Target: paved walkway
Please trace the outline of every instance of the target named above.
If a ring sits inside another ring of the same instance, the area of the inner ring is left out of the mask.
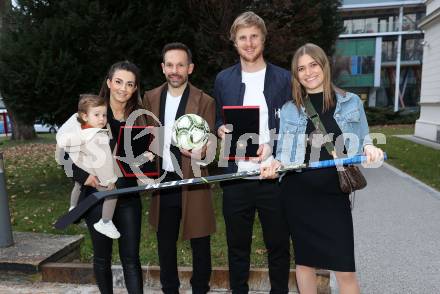
[[[364,169],[368,184],[365,189],[357,193],[353,213],[355,236],[355,246],[357,270],[363,294],[377,294],[381,293],[392,294],[429,294],[440,293],[440,193],[385,163],[380,169]]]

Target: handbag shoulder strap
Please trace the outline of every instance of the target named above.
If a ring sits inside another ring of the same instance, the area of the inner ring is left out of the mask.
[[[318,113],[316,111],[308,95],[307,95],[304,100],[304,104],[307,116],[312,122],[316,130],[318,130],[323,136],[327,136],[327,132],[320,118]],[[330,141],[331,142],[327,141],[323,144],[329,154],[335,158],[336,158],[336,154],[334,144]]]

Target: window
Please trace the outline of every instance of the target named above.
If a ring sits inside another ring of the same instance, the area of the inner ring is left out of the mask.
[[[416,18],[416,14],[407,14],[403,16],[402,31],[412,31],[417,29]]]
[[[369,18],[365,20],[365,32],[368,33],[373,33],[378,31],[378,18]]]
[[[388,40],[382,42],[382,60],[386,62],[387,61],[395,61],[396,59],[397,53],[397,49],[396,44],[397,46],[396,40]]]
[[[422,60],[423,52],[423,47],[421,44],[422,39],[406,39],[405,41],[404,39],[402,46],[403,46],[402,55],[402,60]]]
[[[387,32],[392,32],[398,30],[398,16],[383,16],[379,17],[372,17],[353,19],[345,19],[344,21],[345,33],[354,34],[366,33]],[[409,28],[409,24],[414,25],[416,14],[408,15],[407,25]]]
[[[388,28],[388,22],[387,18],[380,18],[378,24],[378,31],[381,32],[387,32]]]
[[[352,22],[352,33],[356,34],[357,33],[364,33],[365,31],[365,20],[363,19],[353,19]]]

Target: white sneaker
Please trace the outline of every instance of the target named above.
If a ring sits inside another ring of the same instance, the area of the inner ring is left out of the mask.
[[[120,236],[120,234],[116,227],[114,225],[112,221],[110,220],[106,223],[103,222],[103,219],[100,219],[99,222],[98,222],[93,225],[96,231],[97,231],[110,238],[114,239],[118,239]]]
[[[75,208],[77,206],[70,206],[69,208],[69,212]]]

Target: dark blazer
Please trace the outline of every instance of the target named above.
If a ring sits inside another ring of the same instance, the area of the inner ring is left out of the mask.
[[[279,113],[284,103],[292,99],[291,78],[290,72],[271,63],[267,63],[264,86],[264,94],[268,109],[268,122],[270,130],[275,130],[275,133],[278,134],[279,128]],[[241,68],[241,63],[238,63],[222,71],[217,75],[214,86],[214,93],[213,95],[216,100],[216,130],[223,124],[222,109],[223,106],[238,106],[243,104],[245,89],[245,85],[242,81]],[[229,162],[227,172],[235,172],[237,169],[235,162]],[[275,155],[276,143],[272,151]]]
[[[193,238],[197,238],[207,236],[215,232],[216,229],[214,212],[212,200],[211,190],[209,185],[198,185],[196,186],[190,186],[182,187],[182,218],[181,222],[182,228],[182,238],[186,240]],[[201,90],[188,83],[189,92],[184,113],[194,113],[204,118],[208,123],[211,130],[214,130],[215,110],[215,101]],[[143,104],[145,108],[153,113],[156,117],[160,118],[161,110],[161,98],[163,92],[167,86],[167,83],[144,93]],[[157,231],[159,219],[160,203],[160,192],[158,191],[153,194],[154,196],[150,205],[149,222]],[[180,159],[182,172],[184,179],[194,177],[193,171],[191,167],[191,159],[181,155]],[[158,123],[149,116],[147,122],[149,125],[158,126]],[[208,172],[207,167],[201,167],[201,176],[208,176]],[[162,100],[162,108],[165,106]]]

